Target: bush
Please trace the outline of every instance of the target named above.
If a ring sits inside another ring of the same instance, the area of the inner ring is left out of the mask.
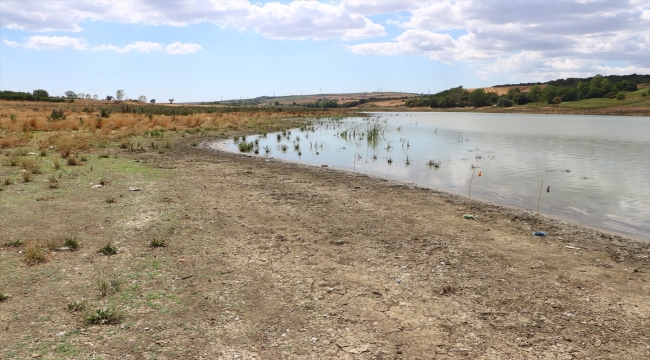
[[[513,101],[509,99],[506,97],[501,97],[497,102],[497,106],[500,107],[509,107],[513,106]]]
[[[622,91],[621,91],[616,95],[616,99],[619,100],[625,100],[626,98],[626,94]]]
[[[60,110],[52,110],[52,111],[49,117],[47,117],[48,119],[53,121],[64,120],[66,119],[66,115],[64,114],[62,109],[58,109]]]

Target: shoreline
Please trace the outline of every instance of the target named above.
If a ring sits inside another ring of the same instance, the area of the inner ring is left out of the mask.
[[[620,232],[583,223],[557,213],[540,213],[540,219],[545,218],[563,222],[568,225],[576,227],[582,227],[596,233],[645,244],[650,244],[650,239],[645,239],[633,236],[632,234]],[[271,156],[245,154],[234,150],[227,149],[227,143],[231,139],[215,139],[215,140],[201,143],[201,146],[212,150],[226,153],[237,156],[241,156],[251,158],[266,159],[304,166],[311,168],[318,168],[320,166]],[[464,203],[467,204],[467,197],[459,193],[455,193],[444,189],[431,188],[421,184],[374,174],[359,171],[358,174],[363,174],[362,176],[374,178],[384,181],[393,182],[420,189],[433,191],[454,198],[455,202],[460,204]],[[520,212],[536,218],[536,213],[530,209],[526,209],[512,204],[502,203],[479,197],[472,198],[472,204],[479,201],[485,206],[491,206],[501,208],[509,209],[513,212]],[[329,166],[327,168],[333,171],[337,171],[350,176],[354,176],[351,170]]]

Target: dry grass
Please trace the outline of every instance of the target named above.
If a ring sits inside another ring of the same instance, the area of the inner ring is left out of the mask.
[[[152,136],[155,132],[172,131],[212,130],[222,133],[228,131],[250,130],[267,132],[288,127],[287,119],[320,116],[333,116],[342,114],[348,111],[344,109],[297,109],[280,112],[270,109],[249,109],[245,111],[237,111],[217,113],[197,113],[189,115],[148,115],[113,111],[108,118],[101,117],[100,108],[96,107],[89,109],[80,104],[41,103],[13,101],[0,101],[0,149],[27,146],[35,147],[47,154],[48,149],[58,152],[64,159],[69,159],[71,155],[90,148],[103,147],[115,142],[124,144],[128,149],[132,136]],[[54,121],[47,118],[53,110],[62,110],[67,119]]]
[[[32,265],[46,262],[46,248],[38,243],[34,244],[27,244],[25,251],[25,260],[28,264]]]

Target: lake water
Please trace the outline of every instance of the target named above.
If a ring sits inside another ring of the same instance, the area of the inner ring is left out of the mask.
[[[316,122],[314,126],[304,130],[294,129],[287,136],[275,133],[262,137],[248,137],[245,141],[259,140],[259,155],[339,168],[403,180],[442,190],[465,195],[473,172],[472,167],[476,167],[471,189],[472,197],[536,211],[541,180],[545,181],[540,212],[646,241],[650,240],[650,117],[452,113],[430,113],[373,113],[370,117]],[[231,140],[225,144],[228,149],[238,152],[238,144]],[[368,136],[373,128],[379,131],[374,141],[369,141]],[[429,165],[429,160],[438,163],[439,167]]]

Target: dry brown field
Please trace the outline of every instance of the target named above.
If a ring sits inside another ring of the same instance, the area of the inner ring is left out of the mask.
[[[172,117],[114,113],[97,124],[98,112],[85,113],[77,106],[2,102],[0,106],[0,262],[0,359],[285,359],[650,359],[650,244],[542,216],[540,226],[549,237],[532,237],[536,216],[528,211],[473,201],[474,220],[463,220],[467,198],[386,179],[279,161],[270,157],[227,153],[209,148],[215,140],[301,125],[307,117],[343,114],[339,112],[306,112],[289,116],[267,112],[187,115]],[[53,121],[46,119],[52,109],[64,109],[66,120]]]

